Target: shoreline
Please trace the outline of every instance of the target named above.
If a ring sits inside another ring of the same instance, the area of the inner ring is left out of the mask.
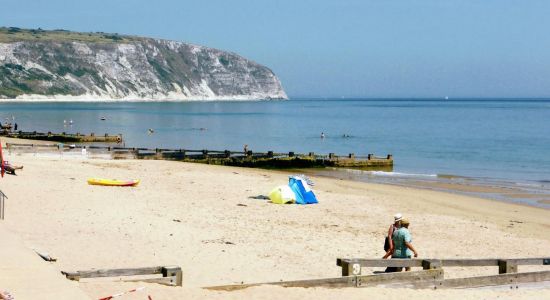
[[[437,174],[433,176],[420,175],[414,176],[395,176],[379,175],[384,172],[374,171],[376,172],[349,169],[333,170],[326,170],[301,170],[301,172],[313,175],[324,176],[332,178],[341,178],[359,182],[385,184],[394,186],[415,188],[419,189],[444,192],[502,202],[541,208],[546,209],[550,209],[550,185],[540,182],[536,184],[515,181],[486,178],[477,178],[446,174],[444,175]]]
[[[184,288],[177,288],[139,283],[117,282],[81,282],[75,284],[94,298],[145,285],[155,299],[171,299],[191,295],[195,298],[260,297],[269,297],[275,290],[279,298],[306,296],[326,299],[342,294],[354,299],[363,299],[366,291],[379,298],[394,295],[395,289],[344,289],[340,290],[261,287],[228,293],[205,291],[199,287],[226,284],[337,277],[341,270],[334,264],[337,257],[381,258],[384,232],[395,212],[402,212],[411,220],[415,246],[422,257],[437,258],[532,257],[548,255],[544,251],[550,247],[550,236],[539,234],[550,229],[548,210],[433,191],[312,176],[315,192],[320,202],[314,205],[276,205],[253,197],[267,194],[274,186],[286,183],[290,172],[208,165],[166,161],[79,159],[59,156],[43,157],[30,154],[6,154],[8,160],[26,166],[16,176],[6,175],[0,182],[0,187],[10,198],[3,225],[22,238],[28,247],[42,249],[59,259],[51,266],[60,271],[163,265],[179,265],[183,268]],[[497,294],[505,297],[530,298],[530,290],[490,291],[448,290],[436,291],[406,290],[411,299],[426,299],[426,294],[460,300],[466,295],[481,297]],[[86,179],[93,176],[113,178],[138,178],[143,180],[137,188],[114,188],[86,185]],[[451,268],[444,271],[449,278],[474,275],[497,274],[494,268]],[[539,270],[526,266],[520,271]]]
[[[425,190],[445,192],[454,194],[474,197],[508,203],[541,208],[546,209],[550,209],[550,186],[540,183],[538,188],[531,186],[528,188],[522,187],[520,182],[513,182],[501,180],[489,179],[482,179],[449,174],[421,175],[423,174],[407,174],[400,176],[384,175],[387,174],[402,174],[398,173],[381,171],[371,171],[358,169],[336,168],[327,167],[323,168],[294,169],[258,168],[253,168],[260,170],[272,170],[278,172],[296,172],[316,176],[321,176],[329,178],[350,180],[356,182],[383,184],[394,186],[415,188]],[[57,144],[51,141],[32,140],[3,137],[4,142],[14,143]],[[108,159],[108,156],[102,155],[96,155],[89,158],[99,158]],[[57,151],[49,154],[56,155]],[[41,154],[48,154],[47,152]]]

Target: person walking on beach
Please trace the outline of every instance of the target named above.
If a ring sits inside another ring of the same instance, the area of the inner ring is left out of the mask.
[[[382,259],[386,259],[392,256],[394,249],[393,238],[393,233],[398,230],[401,226],[402,214],[398,213],[394,215],[394,223],[390,225],[387,236],[385,237],[384,248],[385,254]],[[387,267],[384,272],[395,272],[397,271],[397,267]]]
[[[418,257],[418,254],[412,244],[412,237],[408,229],[410,222],[406,219],[402,219],[400,228],[394,232],[392,238],[394,247],[393,251],[392,258],[401,259],[411,259],[414,253],[414,257]],[[398,267],[396,271],[398,272],[402,271],[402,268]],[[406,267],[406,271],[410,271],[410,267]]]
[[[390,225],[390,226],[388,230],[388,234],[385,239],[384,246],[384,250],[386,253],[382,259],[386,259],[392,255],[394,247],[393,242],[393,238],[392,240],[393,233],[401,227],[402,215],[401,213],[398,213],[394,215],[394,223]]]

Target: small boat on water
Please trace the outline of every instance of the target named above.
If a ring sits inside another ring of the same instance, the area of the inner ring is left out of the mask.
[[[101,119],[99,120],[105,121],[106,119],[107,118],[103,116],[99,118]]]
[[[90,178],[86,181],[91,185],[114,186],[136,186],[140,183],[140,179],[128,180],[107,179],[101,178]]]

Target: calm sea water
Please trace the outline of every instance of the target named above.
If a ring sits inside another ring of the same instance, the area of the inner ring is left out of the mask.
[[[21,131],[38,131],[123,134],[127,146],[225,150],[242,150],[245,143],[252,151],[305,152],[366,155],[372,153],[379,155],[393,154],[395,159],[394,174],[416,174],[424,176],[443,174],[545,185],[550,183],[550,100],[356,100],[352,99],[322,100],[303,100],[252,102],[212,102],[156,103],[131,102],[115,103],[0,103],[0,115],[2,119],[15,117]],[[72,125],[64,125],[64,121],[74,120]],[[154,129],[154,134],[148,134],[148,128]],[[99,121],[103,115],[107,120]]]

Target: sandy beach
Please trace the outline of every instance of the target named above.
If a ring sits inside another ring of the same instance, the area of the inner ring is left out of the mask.
[[[401,212],[410,220],[413,242],[421,257],[444,258],[545,257],[550,249],[550,211],[543,209],[433,191],[315,177],[315,192],[320,202],[316,205],[275,205],[257,197],[268,194],[271,189],[288,181],[288,172],[248,169],[164,161],[91,159],[55,154],[11,154],[4,150],[5,159],[25,167],[15,176],[7,175],[0,180],[0,188],[8,197],[5,218],[0,225],[21,239],[26,248],[46,251],[59,260],[54,263],[41,262],[59,271],[174,265],[182,266],[184,287],[169,287],[138,282],[102,282],[94,281],[74,283],[92,299],[142,286],[146,290],[127,295],[120,299],[174,299],[205,298],[230,299],[293,299],[374,298],[399,299],[403,298],[422,299],[430,297],[453,299],[535,299],[550,298],[550,289],[419,290],[370,288],[360,289],[286,288],[263,286],[232,292],[215,292],[200,288],[205,286],[333,277],[340,277],[340,268],[335,265],[336,257],[380,258],[384,254],[382,250],[384,235],[396,212]],[[85,181],[91,177],[141,179],[140,185],[134,188],[91,186]],[[445,277],[454,277],[498,274],[496,268],[446,268]],[[523,267],[519,271],[545,270],[545,266]],[[363,273],[375,271],[367,268]]]

